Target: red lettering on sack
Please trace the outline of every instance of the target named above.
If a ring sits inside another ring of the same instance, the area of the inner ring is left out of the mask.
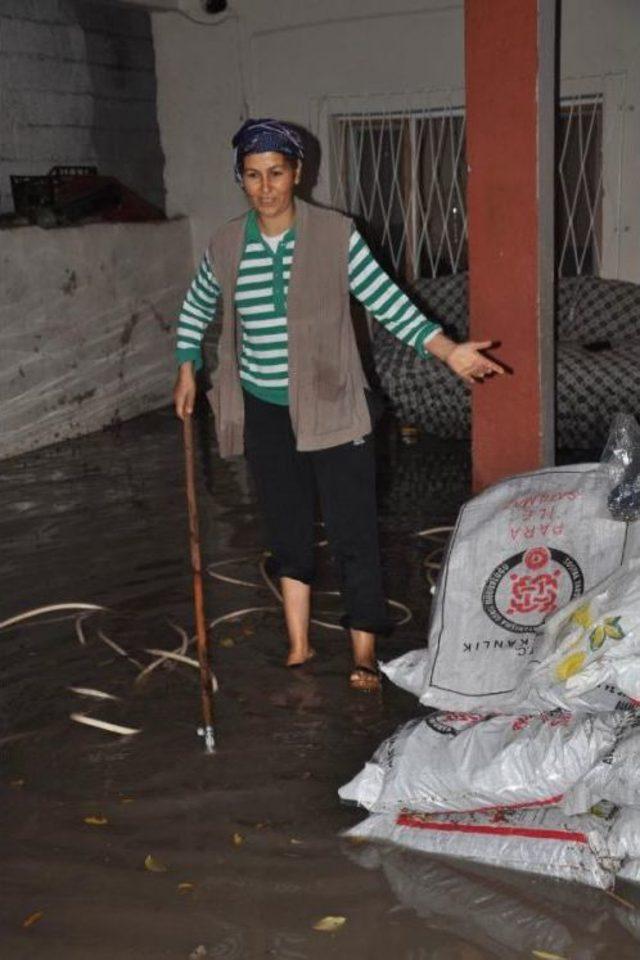
[[[512,730],[516,732],[527,727],[531,722],[531,716],[524,715],[516,718],[512,725]]]

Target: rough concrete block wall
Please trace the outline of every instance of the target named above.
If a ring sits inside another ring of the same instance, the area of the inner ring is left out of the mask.
[[[156,205],[164,208],[163,159],[157,122],[155,62],[149,12],[122,6],[114,0],[105,3],[82,0],[0,0],[0,213],[13,210],[9,174],[43,174],[56,164],[96,164],[101,173],[112,175]]]
[[[191,238],[188,219],[141,224],[97,224],[54,230],[27,227],[4,231],[1,235],[0,273],[3,292],[0,310],[0,459],[71,437],[78,436],[169,403],[175,372],[174,348],[175,320],[192,272]]]

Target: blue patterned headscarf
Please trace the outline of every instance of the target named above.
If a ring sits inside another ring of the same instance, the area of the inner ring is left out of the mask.
[[[233,137],[232,144],[234,151],[234,169],[236,180],[241,182],[243,160],[246,155],[253,153],[277,152],[302,161],[304,153],[302,141],[297,131],[288,124],[272,119],[248,119]]]

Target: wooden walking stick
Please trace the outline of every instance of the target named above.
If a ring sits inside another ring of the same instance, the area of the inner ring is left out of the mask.
[[[188,505],[190,552],[192,566],[198,661],[199,661],[202,710],[204,726],[197,731],[204,737],[205,753],[214,754],[215,742],[213,720],[212,676],[209,663],[208,652],[207,627],[204,612],[201,558],[199,535],[199,529],[195,482],[195,470],[192,417],[186,412],[183,419],[183,428],[187,501]]]

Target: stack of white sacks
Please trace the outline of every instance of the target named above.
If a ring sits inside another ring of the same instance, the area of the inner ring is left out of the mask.
[[[461,512],[448,549],[434,603],[427,648],[411,652],[382,666],[387,677],[436,711],[404,725],[382,744],[357,777],[340,789],[340,797],[368,809],[370,816],[347,833],[352,837],[377,838],[418,849],[578,881],[609,889],[617,876],[640,881],[640,525],[611,520],[605,507],[610,478],[599,464],[544,470],[506,480],[468,503]]]

